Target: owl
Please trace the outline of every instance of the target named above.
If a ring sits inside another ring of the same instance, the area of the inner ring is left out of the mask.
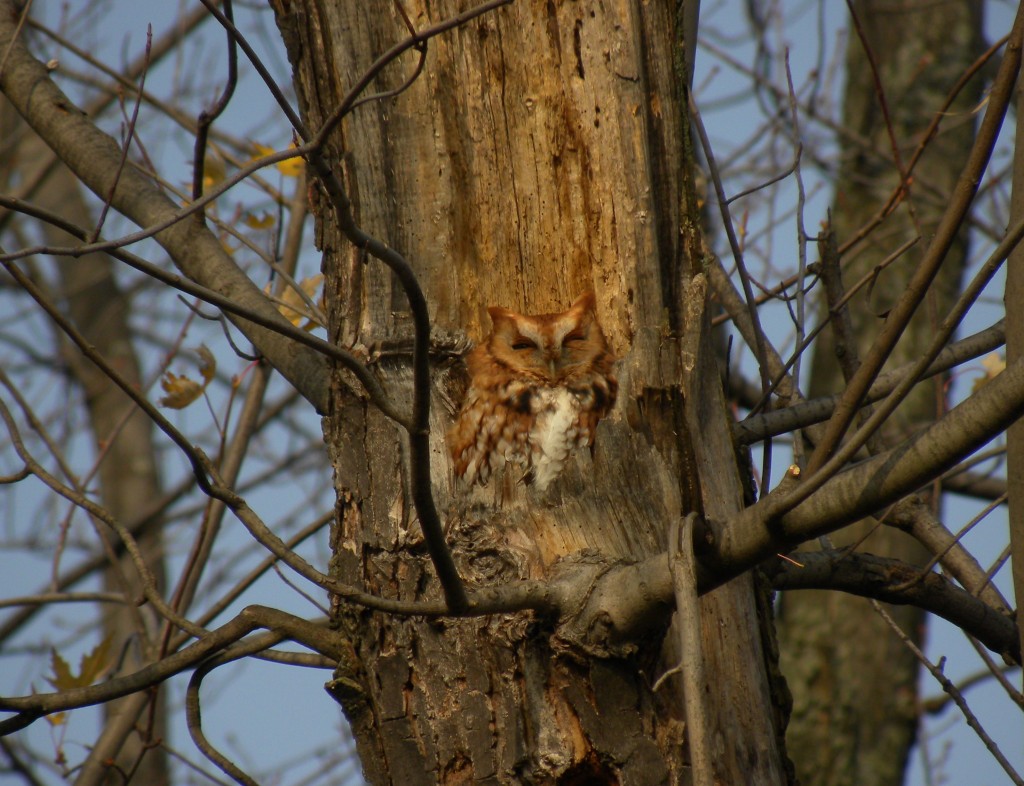
[[[561,314],[523,315],[498,306],[488,308],[493,325],[491,334],[468,355],[467,362],[471,382],[459,415],[446,437],[456,474],[469,484],[486,483],[491,473],[505,462],[522,467],[524,482],[543,492],[560,473],[574,448],[592,445],[597,424],[614,406],[618,384],[612,373],[613,358],[596,318],[594,292],[586,292]]]

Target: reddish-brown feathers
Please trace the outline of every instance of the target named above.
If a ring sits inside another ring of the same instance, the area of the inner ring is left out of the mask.
[[[466,362],[472,380],[460,413],[446,437],[457,475],[469,483],[486,483],[492,471],[506,461],[523,467],[525,480],[543,491],[558,475],[574,448],[592,444],[597,422],[612,410],[618,385],[612,373],[613,359],[596,318],[594,293],[589,291],[576,300],[567,311],[555,314],[523,315],[495,306],[488,309],[493,323],[492,333],[471,352]]]

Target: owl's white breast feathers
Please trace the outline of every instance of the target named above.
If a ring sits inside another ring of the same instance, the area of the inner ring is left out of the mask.
[[[536,423],[530,435],[530,442],[533,455],[532,468],[533,481],[539,491],[543,491],[560,473],[567,459],[578,443],[580,402],[577,396],[565,388],[542,388],[537,395],[538,400]]]

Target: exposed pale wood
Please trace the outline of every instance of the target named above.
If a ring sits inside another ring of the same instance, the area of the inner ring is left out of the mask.
[[[668,4],[619,2],[602,5],[518,2],[431,42],[423,75],[402,97],[361,107],[329,143],[343,166],[361,226],[395,247],[414,264],[440,328],[481,338],[489,328],[486,306],[497,304],[528,313],[561,311],[585,289],[596,290],[598,316],[619,358],[620,402],[598,429],[594,450],[580,452],[543,497],[506,475],[469,492],[454,483],[442,440],[466,385],[461,363],[450,360],[436,367],[432,422],[433,486],[460,570],[471,584],[491,584],[518,577],[549,578],[564,561],[638,561],[664,550],[669,522],[701,505],[681,387],[682,290],[701,246],[691,233],[684,248],[686,126],[680,112],[676,20]],[[621,645],[599,627],[562,639],[553,622],[529,614],[423,623],[341,608],[338,617],[352,635],[365,680],[343,698],[369,779],[375,783],[686,783],[681,709],[672,690],[651,693],[660,669],[660,633]],[[396,428],[336,383],[325,428],[340,497],[333,570],[339,578],[393,598],[439,597],[400,470],[407,457]],[[779,750],[769,715],[756,603],[749,581],[722,589],[719,601],[705,600],[705,646],[711,650],[716,774],[722,782],[779,782]],[[374,57],[407,33],[390,5],[275,2],[295,71],[297,89],[308,123],[315,127]],[[364,347],[409,330],[403,293],[379,264],[356,265],[325,210],[318,219],[333,336],[355,337]],[[374,365],[397,400],[407,399],[411,373],[403,358],[389,354]],[[414,24],[424,27],[463,9],[454,2],[424,4],[403,4]],[[390,90],[409,76],[415,64],[411,55],[377,79],[371,90]],[[721,391],[710,407],[729,443]],[[731,469],[733,504],[741,505],[739,475]]]

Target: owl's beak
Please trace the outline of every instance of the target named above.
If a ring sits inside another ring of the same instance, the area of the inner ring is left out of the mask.
[[[557,362],[557,358],[551,357],[548,361],[548,365],[550,376],[553,380],[558,378]]]

